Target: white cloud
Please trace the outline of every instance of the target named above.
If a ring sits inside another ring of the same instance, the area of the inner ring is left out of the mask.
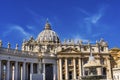
[[[77,35],[72,35],[73,40],[76,42],[79,40],[82,40],[84,42],[89,41],[81,36],[79,35],[81,34],[75,34]]]
[[[96,13],[93,14],[84,18],[83,24],[85,24],[84,28],[85,26],[87,33],[88,34],[92,34],[94,27],[98,27],[102,24],[103,23],[98,22],[100,21],[100,18],[101,20],[105,12],[106,6],[101,6]],[[98,25],[99,25],[99,26],[98,26]]]
[[[7,31],[3,33],[4,37],[8,35],[10,35],[8,34],[14,32],[12,31],[16,31],[20,32],[21,35],[25,38],[27,38],[31,36],[32,34],[24,30],[21,26],[17,25],[16,25],[9,27],[8,30],[5,30]]]
[[[26,26],[28,29],[33,30],[35,28],[33,26],[27,25]]]
[[[86,17],[84,20],[89,23],[95,24],[99,21],[102,16],[102,14],[98,13],[96,14],[92,15],[94,16]]]
[[[90,23],[95,24],[102,18],[103,14],[101,13],[102,12],[95,14],[92,16],[85,18],[85,22],[86,21]]]
[[[86,29],[88,34],[91,34],[92,32],[93,26],[98,24],[99,21],[102,17],[103,16],[102,13],[98,13],[96,14],[95,14],[92,16],[84,18],[85,22],[85,25],[87,29]]]
[[[88,16],[90,15],[87,11],[81,8],[79,8],[79,11],[84,14]]]
[[[94,43],[96,42],[94,41],[93,41],[90,39],[83,38],[83,37],[79,35],[75,35],[74,34],[73,39],[75,42],[76,44],[78,40],[80,40],[84,43],[89,43],[87,42]]]

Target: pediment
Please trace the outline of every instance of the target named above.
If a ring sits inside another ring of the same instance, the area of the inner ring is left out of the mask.
[[[80,51],[79,51],[74,48],[70,48],[72,47],[65,49],[59,52],[60,53],[80,53]]]

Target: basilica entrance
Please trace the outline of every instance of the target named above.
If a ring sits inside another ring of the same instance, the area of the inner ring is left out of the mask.
[[[45,74],[46,72],[45,76],[46,76],[45,80],[53,80],[53,65],[51,64],[45,64]]]

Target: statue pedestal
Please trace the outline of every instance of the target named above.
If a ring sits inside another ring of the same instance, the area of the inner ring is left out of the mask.
[[[43,80],[43,74],[30,74],[30,80]]]

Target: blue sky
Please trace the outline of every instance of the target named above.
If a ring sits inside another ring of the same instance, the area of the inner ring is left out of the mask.
[[[43,29],[46,22],[47,17],[48,18],[53,30],[59,35],[61,42],[65,39],[76,39],[74,40],[80,39],[85,40],[83,41],[89,40],[93,43],[94,43],[102,38],[104,38],[104,40],[108,42],[110,48],[115,47],[120,47],[120,35],[119,37],[120,29],[120,4],[119,6],[120,0],[1,0],[0,3],[0,38],[3,42],[3,46],[7,48],[7,43],[10,42],[13,49],[14,47],[15,49],[15,44],[17,43],[21,46],[23,39],[29,39],[30,36],[34,36],[35,40],[38,35]]]

